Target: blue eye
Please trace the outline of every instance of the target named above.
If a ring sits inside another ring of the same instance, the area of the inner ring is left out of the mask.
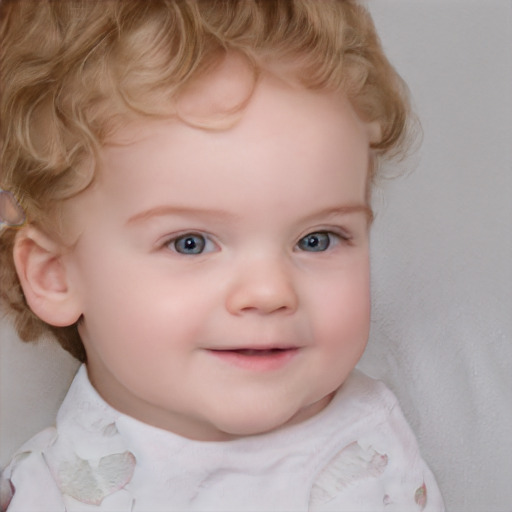
[[[180,254],[193,255],[201,254],[205,250],[206,244],[206,240],[204,236],[199,234],[190,233],[180,236],[169,242],[169,245],[172,245],[173,249]]]
[[[298,247],[302,250],[312,252],[321,252],[327,250],[331,244],[331,237],[332,235],[326,232],[315,232],[307,235],[298,241]]]

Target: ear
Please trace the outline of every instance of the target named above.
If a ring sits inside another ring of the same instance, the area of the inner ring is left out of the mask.
[[[36,228],[28,225],[17,233],[13,252],[14,262],[27,303],[35,315],[50,325],[59,326],[68,326],[74,324],[81,316],[80,304],[71,284],[65,258],[66,248]]]

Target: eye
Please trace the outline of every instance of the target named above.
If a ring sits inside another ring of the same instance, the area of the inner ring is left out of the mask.
[[[197,233],[186,233],[175,238],[167,242],[166,245],[173,250],[178,253],[186,255],[196,255],[201,254],[204,252],[211,252],[213,249],[213,243],[204,236]]]
[[[298,248],[304,251],[315,252],[319,252],[326,251],[330,246],[332,242],[332,237],[337,235],[326,232],[315,232],[307,235],[298,241]]]

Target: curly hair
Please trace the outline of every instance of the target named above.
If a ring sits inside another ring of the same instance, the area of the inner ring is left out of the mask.
[[[63,201],[85,189],[94,178],[96,153],[109,136],[129,118],[176,116],[175,98],[196,79],[213,67],[227,54],[234,52],[244,56],[256,76],[269,66],[282,64],[304,88],[338,90],[344,93],[363,120],[379,124],[379,137],[371,142],[373,154],[379,160],[401,155],[407,148],[410,107],[407,88],[384,54],[370,15],[357,1],[348,0],[4,0],[0,7],[0,93],[1,141],[0,187],[13,193],[25,209],[27,222],[55,235],[59,233],[59,209]],[[13,262],[14,228],[3,230],[0,239],[0,281],[2,302],[13,315],[19,337],[27,342],[50,330],[62,346],[81,361],[85,361],[85,352],[76,325],[59,327],[48,325],[33,314],[26,304]]]

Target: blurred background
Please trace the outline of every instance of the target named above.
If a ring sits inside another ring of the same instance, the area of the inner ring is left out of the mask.
[[[512,512],[512,1],[506,0],[372,0],[368,3],[391,61],[408,82],[423,129],[423,145],[409,164],[412,172],[383,184],[374,201],[377,216],[372,235],[373,267],[373,316],[371,342],[360,366],[370,374],[383,379],[395,392],[418,437],[424,455],[436,475],[450,512]]]

